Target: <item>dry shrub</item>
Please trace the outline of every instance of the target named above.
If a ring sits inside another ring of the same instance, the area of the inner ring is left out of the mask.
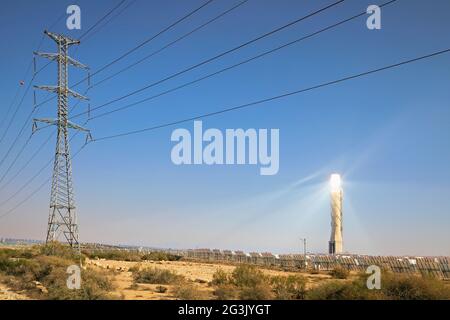
[[[129,272],[135,273],[139,271],[141,268],[141,263],[138,263],[129,268]]]
[[[410,275],[397,274],[391,273],[383,273],[381,279],[381,291],[387,299],[400,300],[450,300],[450,287],[441,280],[433,278]]]
[[[239,289],[235,286],[231,284],[221,284],[217,286],[217,287],[214,291],[214,295],[216,296],[218,300],[234,300],[238,298],[239,296]]]
[[[331,276],[336,279],[347,279],[349,275],[349,271],[345,268],[341,266],[336,266],[330,273]]]
[[[266,281],[267,279],[263,272],[255,266],[251,265],[240,265],[235,268],[232,274],[232,281],[236,286],[241,287],[253,287],[262,283]]]
[[[285,300],[294,300],[305,299],[306,289],[306,280],[304,277],[296,275],[291,275],[287,276],[282,276],[272,277],[271,280],[276,299]]]
[[[27,259],[23,258],[5,258],[4,254],[0,254],[0,272],[10,277],[9,284],[15,289],[22,290],[26,290],[29,295],[36,299],[104,299],[108,297],[108,292],[113,289],[110,281],[106,274],[91,270],[82,270],[81,275],[81,290],[68,290],[66,282],[69,275],[66,272],[68,266],[74,264],[79,261],[79,257],[73,250],[66,246],[55,243],[45,246],[39,246],[36,251],[42,255],[36,255],[32,253],[31,258]],[[41,283],[38,289],[37,282]],[[20,256],[24,256],[22,252]]]
[[[197,287],[190,283],[185,282],[178,285],[174,288],[174,294],[176,298],[183,300],[207,300],[208,298],[207,294],[204,292],[199,290]]]
[[[162,269],[156,268],[145,268],[147,269],[138,270],[133,273],[134,281],[138,283],[161,284],[174,284],[184,280],[184,277],[173,272],[169,270]]]
[[[103,300],[111,298],[108,293],[114,289],[106,273],[88,269],[82,271],[81,275],[82,279],[81,284],[81,289],[73,290],[68,289],[66,284],[67,276],[66,270],[58,268],[53,271],[45,280],[43,283],[46,287],[48,291],[47,299],[58,300]]]
[[[161,261],[177,261],[181,259],[181,256],[176,255],[163,252],[153,251],[155,252],[150,252],[145,254],[141,257],[143,261],[144,260]]]
[[[446,300],[450,299],[450,288],[441,280],[432,278],[388,272],[384,272],[381,277],[381,290],[376,289],[370,290],[366,286],[367,275],[363,274],[356,280],[349,282],[332,281],[320,285],[312,289],[307,292],[307,298],[317,300],[372,300],[376,299],[391,300]]]
[[[78,251],[65,244],[60,243],[55,241],[56,242],[52,242],[42,245],[36,247],[39,251],[39,255],[48,256],[55,256],[69,260],[75,263],[84,262],[84,256],[80,256]]]
[[[259,300],[274,299],[274,293],[271,286],[270,278],[263,274],[263,272],[255,266],[251,265],[239,265],[234,270],[231,275],[229,275],[221,269],[217,270],[213,277],[212,284],[217,286],[214,292],[215,296],[220,300],[236,299],[238,298],[244,300]]]
[[[139,262],[144,260],[163,261],[176,261],[181,259],[181,256],[176,255],[163,252],[156,251],[147,253],[142,253],[136,250],[130,250],[108,249],[87,249],[82,252],[91,259],[102,259],[124,261]]]
[[[213,274],[213,278],[211,282],[212,285],[224,285],[229,283],[230,282],[230,278],[228,274],[222,269],[217,269],[215,273]]]
[[[372,290],[367,289],[367,287],[363,286],[359,283],[353,283],[349,282],[347,283],[335,281],[329,281],[309,290],[306,295],[307,299],[312,300],[363,300],[372,299],[376,298],[376,293]]]
[[[239,294],[239,298],[242,300],[269,300],[274,298],[274,295],[271,287],[267,282],[263,282],[253,286],[249,286],[245,287],[242,288]]]

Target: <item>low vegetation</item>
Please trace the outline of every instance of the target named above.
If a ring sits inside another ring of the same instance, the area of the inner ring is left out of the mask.
[[[345,268],[341,266],[336,266],[330,273],[331,276],[336,279],[347,279],[349,275],[349,271]]]
[[[138,265],[130,269],[133,275],[134,283],[136,284],[140,283],[145,284],[159,284],[154,290],[159,293],[164,293],[169,289],[161,285],[172,285],[173,289],[172,292],[175,298],[185,300],[203,300],[208,299],[208,295],[197,287],[193,282],[188,280],[183,276],[171,271],[170,270],[152,267],[142,268]]]
[[[301,300],[305,299],[306,291],[306,280],[304,277],[296,275],[290,275],[288,276],[279,276],[271,278],[271,282],[273,289],[276,298],[282,300]]]
[[[158,284],[176,284],[185,280],[183,276],[177,274],[169,270],[157,268],[151,268],[139,269],[132,269],[134,281],[137,283]]]
[[[411,275],[394,274],[389,272],[384,272],[382,278],[382,285],[380,290],[369,290],[366,285],[367,275],[363,274],[356,276],[351,281],[348,270],[338,268],[329,273],[334,279],[324,280],[317,285],[307,289],[307,283],[306,278],[300,275],[279,276],[273,277],[265,275],[257,268],[253,266],[243,265],[235,268],[234,273],[228,274],[220,269],[214,274],[211,284],[215,287],[214,294],[220,300],[236,299],[251,300],[277,299],[286,300],[301,300],[305,299],[312,300],[431,300],[450,299],[450,286],[442,280]]]
[[[384,272],[381,279],[381,286],[380,290],[368,290],[366,284],[366,275],[361,275],[352,281],[333,281],[322,284],[308,291],[306,297],[313,300],[385,300],[450,300],[450,286],[441,280],[433,278],[428,278],[416,275],[395,274],[388,272]]]
[[[174,290],[174,294],[176,298],[183,300],[204,300],[208,299],[208,295],[203,291],[198,289],[194,284],[187,282],[183,282],[175,286]]]
[[[135,262],[148,261],[177,261],[182,258],[179,256],[163,252],[156,251],[147,253],[142,253],[138,251],[113,249],[109,249],[107,250],[83,250],[84,255],[91,259],[102,259],[122,261],[130,261]]]
[[[305,294],[305,289],[306,281],[304,277],[300,276],[284,276],[270,277],[264,274],[261,270],[254,266],[248,265],[239,265],[230,275],[219,269],[214,275],[211,285],[215,286],[214,294],[218,299],[223,300],[233,299],[252,300],[282,299],[286,300],[291,299],[303,299]]]
[[[155,267],[147,267],[146,260],[167,260],[179,258],[159,252],[143,254],[132,251],[110,250],[92,251],[88,254],[79,255],[67,246],[57,243],[46,245],[39,245],[31,247],[14,249],[0,248],[0,281],[13,290],[20,291],[34,299],[107,299],[120,297],[112,283],[111,279],[121,272],[131,272],[131,285],[124,290],[145,290],[179,299],[209,299],[213,297],[220,300],[240,299],[245,300],[264,300],[269,299],[292,300],[380,300],[450,300],[450,283],[434,278],[418,275],[398,274],[383,270],[380,290],[369,290],[366,285],[367,275],[350,273],[345,268],[336,268],[329,272],[324,271],[317,275],[308,273],[270,276],[255,265],[238,265],[231,273],[219,268],[214,274],[210,282],[206,284],[203,277],[190,280],[179,274],[167,269],[164,263],[160,263]],[[81,270],[82,286],[80,290],[71,290],[67,288],[66,282],[68,278],[67,267],[73,265],[86,264],[85,258],[101,258],[136,262],[126,271],[89,267]]]
[[[30,298],[39,299],[81,299],[85,300],[98,299],[108,299],[113,287],[106,273],[101,272],[89,269],[85,270],[81,270],[82,285],[80,290],[72,290],[68,289],[66,283],[69,275],[66,272],[68,266],[83,262],[84,258],[79,256],[72,250],[66,246],[57,243],[53,243],[45,246],[35,246],[29,249],[10,250],[8,249],[0,249],[0,275],[3,281],[13,289],[25,291]]]

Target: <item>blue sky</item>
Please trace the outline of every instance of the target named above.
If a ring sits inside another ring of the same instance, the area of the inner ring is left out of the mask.
[[[350,252],[376,254],[450,255],[450,107],[450,54],[242,110],[204,119],[204,128],[280,128],[280,170],[276,176],[261,176],[256,166],[175,166],[170,159],[172,131],[178,128],[193,129],[193,122],[137,135],[91,143],[72,162],[81,241],[187,248],[201,247],[281,252],[301,251],[300,237],[307,237],[309,251],[326,252],[330,233],[330,211],[327,180],[332,172],[342,173],[344,181],[344,249]],[[95,138],[160,124],[284,93],[448,48],[450,1],[399,0],[382,9],[382,29],[371,31],[366,28],[365,16],[312,38],[217,76],[127,110],[94,120],[87,124]],[[94,88],[88,93],[93,107],[170,75],[325,6],[333,1],[251,1],[136,67]],[[77,38],[119,1],[18,1],[2,3],[0,32],[3,43],[0,55],[0,113],[5,114],[45,28],[63,14],[69,4],[76,3],[82,8],[82,30],[67,30],[64,18],[52,30]],[[138,1],[71,53],[74,58],[88,65],[95,71],[203,3],[197,0]],[[331,9],[206,65],[108,107],[104,111],[153,95],[220,69],[364,11],[370,5],[381,1],[348,0]],[[0,220],[0,236],[43,239],[46,228],[50,188],[49,184],[17,210]],[[183,23],[94,77],[94,83],[148,54],[234,5],[240,1],[215,0]],[[21,175],[1,191],[0,201],[9,197],[52,157],[55,148],[53,139]],[[0,156],[4,155],[32,108],[32,95],[30,91],[0,149]],[[22,165],[48,136],[52,129],[37,132],[10,175]],[[52,174],[49,168],[18,196],[0,208],[0,214],[21,201]],[[52,65],[36,77],[35,84],[55,84],[55,69]],[[31,125],[0,169],[2,175],[31,131]],[[55,117],[55,101],[39,107],[36,117]],[[69,82],[74,83],[85,77],[81,71],[71,69]],[[55,51],[55,44],[46,38],[40,51]],[[74,139],[71,150],[76,151],[83,141],[81,136]],[[37,92],[38,102],[46,99],[46,93]],[[86,104],[79,104],[77,110],[86,111]],[[39,59],[39,67],[47,62]]]

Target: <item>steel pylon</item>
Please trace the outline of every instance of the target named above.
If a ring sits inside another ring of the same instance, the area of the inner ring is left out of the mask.
[[[37,55],[57,62],[58,78],[58,86],[35,86],[35,88],[52,92],[57,94],[57,119],[33,119],[33,132],[39,129],[36,123],[40,122],[57,126],[57,137],[52,180],[50,208],[46,238],[46,243],[55,241],[61,238],[66,241],[70,246],[79,250],[80,246],[79,239],[77,219],[75,208],[69,140],[69,128],[86,132],[90,138],[90,131],[69,121],[69,113],[68,108],[69,100],[69,96],[79,99],[89,100],[87,98],[69,89],[68,82],[68,65],[88,69],[88,67],[80,63],[68,56],[68,50],[71,45],[79,44],[80,40],[74,40],[65,36],[45,31],[44,33],[57,43],[58,53],[50,53],[34,52]]]

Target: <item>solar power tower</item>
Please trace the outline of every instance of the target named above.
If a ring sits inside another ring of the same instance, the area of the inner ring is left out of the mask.
[[[35,86],[35,88],[45,90],[57,94],[57,119],[33,119],[33,131],[38,130],[37,121],[48,124],[57,126],[57,137],[52,180],[50,205],[50,209],[46,239],[46,243],[60,239],[65,240],[71,247],[80,249],[79,240],[77,219],[75,211],[75,206],[72,179],[71,157],[68,137],[69,133],[69,129],[73,129],[86,132],[89,139],[90,135],[89,130],[69,121],[68,107],[70,96],[78,99],[87,100],[89,99],[69,89],[68,80],[68,66],[70,65],[85,69],[89,68],[68,56],[68,50],[71,45],[77,45],[81,42],[56,33],[44,31],[47,36],[56,42],[58,53],[50,53],[34,52],[37,55],[57,62],[58,82],[58,86]]]
[[[343,193],[341,183],[341,178],[339,174],[332,174],[330,179],[331,195],[331,234],[329,244],[329,254],[338,254],[343,252],[343,238],[342,215],[342,209]]]

